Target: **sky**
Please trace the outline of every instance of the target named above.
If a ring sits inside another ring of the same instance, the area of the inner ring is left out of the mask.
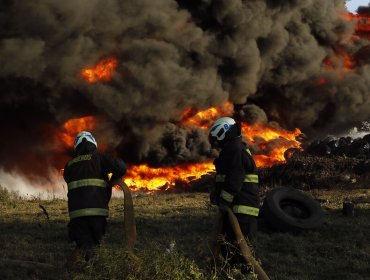
[[[369,0],[349,0],[346,5],[347,5],[348,10],[352,12],[355,12],[358,7],[361,6],[367,6],[369,4]]]

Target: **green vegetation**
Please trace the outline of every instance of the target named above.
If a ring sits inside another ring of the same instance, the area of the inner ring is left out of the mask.
[[[100,250],[97,261],[77,263],[74,272],[67,273],[64,267],[67,256],[74,246],[68,242],[66,225],[68,221],[67,201],[57,199],[46,201],[38,199],[24,200],[0,187],[0,279],[164,279],[223,279],[224,275],[242,280],[235,271],[230,271],[220,263],[215,262],[211,256],[210,245],[214,232],[214,225],[217,209],[209,204],[207,193],[151,194],[134,194],[134,199],[138,237],[135,254],[137,258],[128,255],[124,248],[123,221],[123,199],[113,199],[111,203],[111,214],[106,236]],[[326,222],[320,229],[296,234],[261,231],[258,237],[258,243],[255,253],[265,270],[272,280],[298,279],[302,280],[341,279],[370,279],[370,189],[360,189],[351,191],[311,190],[311,195],[320,200],[326,212]],[[342,204],[346,200],[357,201],[355,217],[344,217],[341,212]]]

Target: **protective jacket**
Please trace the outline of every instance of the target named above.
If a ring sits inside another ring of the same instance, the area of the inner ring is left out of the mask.
[[[231,139],[224,144],[218,158],[213,161],[216,169],[216,191],[222,199],[231,204],[234,213],[250,215],[251,216],[258,216],[259,212],[259,201],[258,178],[257,169],[254,161],[245,143],[243,143],[240,136]]]
[[[126,171],[125,163],[121,160],[104,154],[100,154],[96,150],[91,152],[78,155],[69,161],[66,165],[64,171],[64,178],[68,186],[68,201],[69,215],[71,219],[86,216],[108,216],[108,205],[112,191],[108,184],[109,179],[107,174],[112,173],[114,177],[122,177]]]

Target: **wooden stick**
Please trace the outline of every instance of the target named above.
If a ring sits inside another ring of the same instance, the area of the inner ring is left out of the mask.
[[[240,227],[239,223],[235,215],[229,207],[225,205],[223,205],[219,207],[228,213],[228,216],[236,237],[236,240],[239,246],[243,256],[247,262],[248,263],[253,266],[255,272],[260,280],[269,280],[269,278],[258,262],[256,261],[248,244],[245,239]]]

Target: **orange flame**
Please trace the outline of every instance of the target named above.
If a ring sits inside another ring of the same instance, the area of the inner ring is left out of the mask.
[[[295,139],[303,133],[297,128],[293,131],[288,131],[281,128],[272,127],[267,124],[254,124],[250,125],[242,122],[242,134],[244,138],[249,140],[251,143],[258,144],[262,151],[266,150],[266,144],[271,141],[278,141],[270,151],[267,150],[268,154],[257,154],[253,156],[257,166],[260,167],[266,167],[285,162],[284,154],[286,150],[290,148],[294,148],[301,149],[301,143]]]
[[[152,168],[145,164],[130,167],[124,178],[125,182],[133,189],[155,190],[162,189],[168,189],[179,183],[188,183],[193,180],[201,178],[201,176],[214,171],[214,167],[212,162],[201,162],[203,163],[183,164],[174,167]],[[264,144],[274,140],[283,138],[287,140],[277,143],[280,144],[267,154],[254,156],[257,166],[270,166],[277,163],[285,162],[284,153],[288,148],[299,148],[300,144],[295,138],[301,133],[299,129],[295,129],[293,132],[263,124],[258,124],[248,125],[242,122],[242,131],[243,137],[252,143],[258,145],[264,151]],[[186,110],[180,124],[183,126],[197,126],[203,129],[208,129],[209,125],[218,118],[232,111],[232,105],[228,103],[220,107],[213,107],[203,111],[196,112],[193,110]],[[64,124],[60,133],[59,137],[68,149],[72,147],[76,134],[83,130],[94,130],[96,123],[93,116],[86,116],[81,118],[71,119]]]
[[[95,125],[95,121],[93,116],[84,116],[86,117],[77,118],[68,120],[67,122],[63,124],[62,128],[62,132],[59,133],[59,137],[68,149],[69,148],[73,147],[73,145],[76,135],[81,131],[86,130],[90,131],[94,129]]]
[[[336,45],[333,49],[333,54],[329,56],[328,56],[324,59],[323,64],[328,70],[332,70],[337,69],[341,71],[337,73],[337,78],[343,78],[343,74],[350,71],[356,67],[354,60],[351,56],[342,46],[338,45]],[[319,79],[319,81],[323,81],[321,80]]]
[[[280,146],[275,148],[267,155],[256,155],[254,156],[257,166],[270,166],[274,164],[285,162],[284,153],[288,148],[300,148],[300,142],[296,140],[296,137],[303,133],[297,128],[293,131],[289,131],[266,124],[250,124],[242,123],[242,133],[243,137],[252,143],[256,143],[256,138],[261,145],[263,145],[263,140],[265,143],[283,138],[288,141],[279,141]],[[188,126],[193,125],[206,130],[218,117],[231,115],[233,108],[233,104],[227,103],[220,107],[213,107],[203,111],[195,112],[190,109],[186,110],[180,123],[183,126]],[[188,113],[192,111],[192,115]]]
[[[181,125],[187,127],[191,126],[195,126],[199,127],[203,129],[208,129],[212,122],[221,116],[226,115],[231,115],[233,110],[233,105],[230,103],[226,103],[220,107],[212,107],[208,109],[201,111],[197,111],[191,108],[187,109],[184,113],[180,122]]]
[[[356,54],[353,56],[348,53],[343,46],[338,44],[333,47],[333,54],[329,55],[323,60],[323,64],[327,70],[337,70],[335,73],[337,79],[342,79],[346,73],[350,72],[357,66],[358,62],[356,59]],[[354,41],[357,37],[366,38],[370,40],[370,16],[361,14],[346,13],[344,14],[340,14],[341,18],[348,21],[353,21],[355,25],[355,34],[348,38],[350,41]],[[327,84],[327,79],[320,77],[315,80],[315,84],[319,86]]]
[[[170,188],[179,182],[187,183],[195,179],[199,179],[201,176],[213,171],[214,171],[214,167],[212,162],[205,163],[183,164],[174,167],[154,168],[149,167],[145,164],[136,166],[133,166],[129,168],[127,173],[123,179],[124,179],[127,185],[134,189],[157,190],[164,187],[166,189]]]
[[[259,137],[265,139],[263,140],[268,141],[276,139],[282,137],[288,140],[296,141],[296,137],[303,133],[297,128],[292,132],[290,131],[285,130],[281,128],[276,128],[268,125],[262,124],[256,124],[250,125],[243,123],[242,126],[242,132],[243,136],[249,139],[253,142],[255,137]],[[299,144],[299,141],[295,143]]]
[[[357,66],[356,61],[353,56],[348,53],[342,45],[336,44],[333,48],[333,53],[325,58],[322,63],[326,69],[331,70],[337,70],[335,73],[337,79],[342,79],[346,73],[352,70]],[[348,21],[355,21],[356,27],[355,34],[361,37],[366,37],[367,35],[370,39],[370,35],[365,33],[370,31],[370,17],[368,16],[349,13],[345,13],[340,15],[341,18]],[[327,83],[327,79],[320,77],[315,81],[316,85],[323,85]],[[349,39],[350,41],[354,40],[355,36],[351,36]]]
[[[146,165],[142,165],[130,167],[124,178],[125,182],[133,189],[157,190],[161,188],[167,189],[179,182],[187,183],[194,179],[198,179],[203,175],[215,171],[212,162],[202,162],[204,163],[184,164],[173,167],[157,168],[151,168]],[[270,166],[274,164],[285,162],[284,154],[287,149],[292,148],[300,148],[300,142],[296,140],[296,137],[301,134],[301,130],[288,131],[281,128],[273,127],[267,124],[258,124],[248,125],[242,122],[242,133],[244,138],[254,144],[259,144],[261,150],[264,150],[264,143],[275,140],[286,139],[283,141],[278,141],[277,146],[267,154],[261,155],[254,155],[257,166]],[[183,126],[196,126],[204,129],[208,129],[209,125],[221,116],[229,115],[232,111],[232,104],[227,103],[220,107],[213,107],[206,110],[197,112],[192,109],[186,110],[180,123]]]
[[[104,59],[99,62],[96,66],[91,67],[82,69],[81,74],[82,78],[87,81],[87,82],[92,84],[101,81],[108,81],[112,78],[114,71],[117,67],[118,66],[118,62],[116,58],[114,57],[109,57],[111,58]]]

